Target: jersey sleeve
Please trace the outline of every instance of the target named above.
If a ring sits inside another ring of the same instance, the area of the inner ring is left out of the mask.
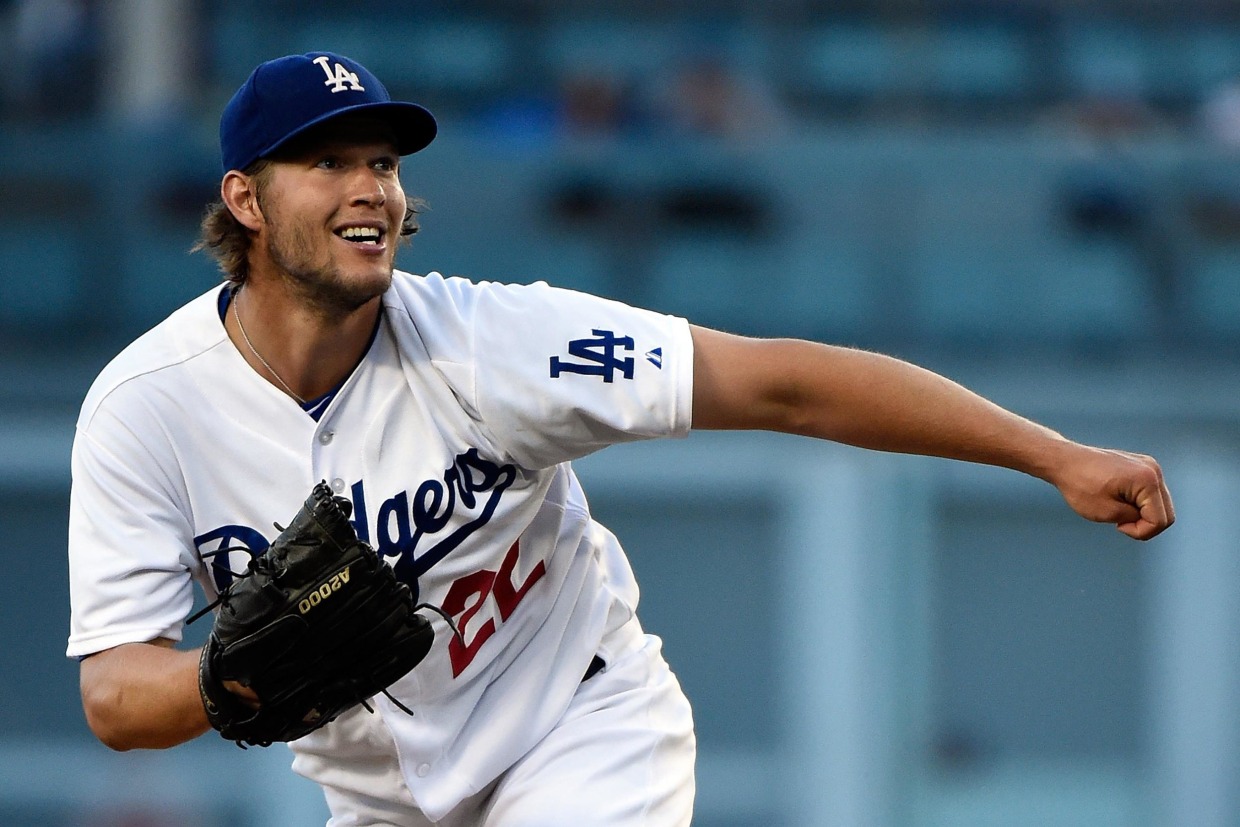
[[[456,278],[445,280],[442,287],[451,294],[452,312],[416,322],[433,360],[446,363],[444,375],[455,376],[458,396],[474,413],[499,450],[528,468],[546,467],[591,453],[608,445],[651,438],[685,436],[691,427],[692,343],[688,321],[591,295],[538,283],[528,285],[476,284]]]
[[[181,640],[183,622],[193,605],[192,569],[195,564],[189,521],[177,503],[179,498],[158,460],[159,430],[154,430],[141,439],[135,429],[141,417],[128,419],[100,410],[87,422],[80,422],[73,446],[68,545],[71,614],[67,656],[80,657],[127,643],[148,641],[158,637]]]

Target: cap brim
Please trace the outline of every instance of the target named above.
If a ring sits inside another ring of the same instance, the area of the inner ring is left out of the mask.
[[[428,110],[416,104],[396,101],[386,101],[361,104],[342,108],[310,121],[264,149],[260,154],[260,158],[267,157],[300,136],[320,125],[347,115],[363,113],[373,116],[391,126],[399,155],[403,156],[415,153],[423,149],[433,141],[437,133],[437,122]]]

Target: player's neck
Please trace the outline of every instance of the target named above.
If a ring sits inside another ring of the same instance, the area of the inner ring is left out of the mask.
[[[338,386],[358,363],[371,339],[381,300],[378,296],[352,313],[326,313],[292,299],[286,291],[271,287],[262,281],[250,281],[234,293],[229,311],[225,318],[225,327],[237,349],[255,371],[284,392],[300,401],[317,398]]]

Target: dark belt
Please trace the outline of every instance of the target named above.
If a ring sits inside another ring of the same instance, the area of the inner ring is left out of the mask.
[[[605,663],[597,654],[592,660],[582,679],[582,683],[590,679],[605,667]]]

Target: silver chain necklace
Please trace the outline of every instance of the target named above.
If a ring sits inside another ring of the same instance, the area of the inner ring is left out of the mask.
[[[276,380],[286,393],[296,400],[299,404],[306,405],[306,400],[293,391],[290,387],[256,349],[252,343],[240,319],[238,308],[241,289],[239,287],[232,297],[233,314],[240,332],[245,343],[253,355]]]

